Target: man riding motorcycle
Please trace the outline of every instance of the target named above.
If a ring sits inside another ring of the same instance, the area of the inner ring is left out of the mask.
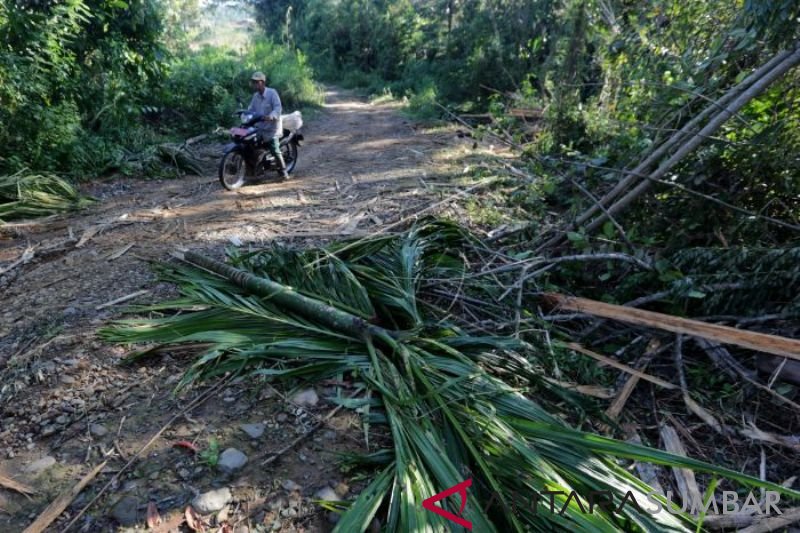
[[[288,180],[289,176],[283,156],[280,150],[279,139],[283,132],[283,128],[281,116],[282,108],[280,98],[276,90],[266,86],[266,75],[262,72],[255,72],[251,77],[251,85],[255,91],[248,108],[248,112],[264,115],[264,120],[257,125],[261,137],[264,141],[268,149],[276,161],[279,175],[282,180]]]

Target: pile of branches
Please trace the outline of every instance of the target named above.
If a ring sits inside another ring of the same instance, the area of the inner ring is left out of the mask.
[[[40,174],[24,169],[13,174],[0,176],[0,223],[5,220],[44,216],[75,209],[79,209],[90,204],[93,200],[81,195],[75,186],[65,179],[52,174]]]
[[[369,392],[360,399],[347,399],[346,407],[362,407],[365,424],[380,425],[389,444],[353,460],[373,472],[371,483],[344,510],[337,532],[363,531],[377,518],[387,531],[445,531],[450,524],[422,507],[422,500],[471,478],[470,504],[460,509],[445,500],[441,505],[472,523],[474,531],[687,531],[699,528],[697,518],[684,512],[650,514],[633,505],[586,510],[568,494],[607,491],[618,505],[627,495],[643,503],[654,489],[626,468],[631,461],[677,466],[717,475],[746,485],[765,487],[795,499],[800,492],[704,462],[576,429],[572,424],[588,407],[572,389],[548,377],[544,371],[559,343],[544,334],[520,335],[520,325],[528,319],[514,305],[504,306],[504,296],[516,290],[485,281],[515,268],[520,262],[487,250],[485,244],[459,227],[444,222],[428,222],[399,235],[374,237],[301,252],[279,247],[243,254],[231,252],[228,264],[188,251],[181,263],[159,265],[160,277],[177,285],[183,295],[176,300],[136,310],[151,317],[123,320],[101,332],[107,341],[150,345],[133,359],[190,344],[202,350],[180,385],[237,372],[270,380],[315,382],[341,375],[359,383]],[[546,491],[553,491],[554,504],[562,513],[541,512],[535,504]],[[515,331],[505,336],[486,326],[490,318],[515,325]],[[508,262],[493,269],[484,260],[487,253]],[[530,264],[531,273],[548,271]],[[655,496],[666,506],[664,495]]]
[[[174,143],[164,143],[151,146],[140,152],[127,154],[122,157],[117,165],[127,173],[132,174],[159,177],[175,177],[179,178],[185,175],[201,175],[205,173],[203,160],[192,151],[188,141],[180,144]]]

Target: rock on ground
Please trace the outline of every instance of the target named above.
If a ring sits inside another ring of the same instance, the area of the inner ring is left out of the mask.
[[[56,464],[56,459],[50,456],[46,456],[33,462],[24,467],[24,472],[32,475],[37,476],[49,468]]]
[[[247,463],[248,459],[246,455],[238,449],[232,448],[228,448],[219,456],[218,467],[224,472],[231,473],[243,467]]]
[[[291,401],[297,405],[307,407],[314,406],[318,403],[319,399],[318,395],[314,389],[307,389],[296,393],[292,396]]]
[[[192,500],[191,504],[194,509],[201,514],[208,514],[220,511],[232,500],[232,492],[226,487],[206,492],[199,495]]]
[[[341,499],[332,488],[326,486],[315,493],[314,498],[320,500],[338,501]]]
[[[135,496],[128,495],[119,500],[113,507],[111,513],[112,517],[122,526],[130,526],[138,522],[138,513],[139,501]]]
[[[239,427],[252,439],[257,439],[261,437],[264,433],[266,427],[265,424],[259,423],[255,423],[251,424],[243,424]]]
[[[95,423],[89,425],[89,430],[92,436],[99,438],[106,436],[110,432],[107,428],[101,424]]]
[[[294,480],[286,479],[282,484],[282,488],[287,491],[291,492],[296,490],[299,491],[302,489],[300,485],[293,481]]]

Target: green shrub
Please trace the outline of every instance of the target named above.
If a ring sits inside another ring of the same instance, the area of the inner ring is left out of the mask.
[[[259,70],[267,73],[269,85],[277,89],[281,96],[285,112],[291,112],[294,108],[321,105],[323,93],[313,80],[313,73],[303,54],[266,40],[254,40],[243,55],[230,49],[207,46],[176,59],[170,67],[166,78],[151,98],[151,105],[160,108],[168,108],[164,115],[174,115],[173,127],[188,133],[195,133],[199,130],[209,130],[232,122],[231,114],[240,106],[247,106],[251,97],[249,79],[253,71]]]
[[[429,85],[413,95],[409,100],[408,111],[414,117],[420,119],[440,119],[442,111],[437,104],[437,91],[434,85]]]

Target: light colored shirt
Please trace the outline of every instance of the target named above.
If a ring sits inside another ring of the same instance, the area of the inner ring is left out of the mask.
[[[266,87],[263,94],[258,92],[254,93],[248,108],[249,112],[262,114],[266,117],[270,117],[276,119],[261,122],[257,125],[265,138],[279,137],[283,134],[282,118],[281,120],[282,107],[278,92],[272,88]]]

